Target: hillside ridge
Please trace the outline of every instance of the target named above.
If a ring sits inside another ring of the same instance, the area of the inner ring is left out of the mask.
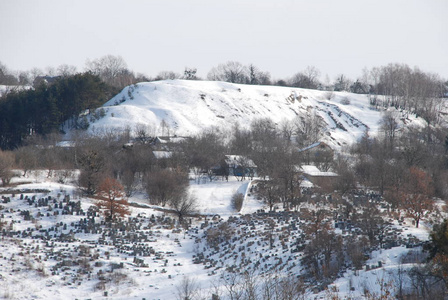
[[[138,126],[145,126],[155,135],[194,135],[205,129],[213,127],[225,130],[237,124],[241,128],[248,128],[253,120],[267,117],[279,125],[284,121],[314,113],[322,118],[325,123],[325,134],[322,139],[334,148],[351,144],[361,137],[366,130],[374,134],[378,131],[382,111],[371,108],[368,95],[355,94],[346,92],[335,92],[286,87],[233,84],[225,82],[206,81],[166,80],[154,82],[144,82],[125,87],[121,92],[105,103],[102,107],[106,112],[104,117],[91,123],[88,129],[90,133],[111,129],[115,131],[127,128],[132,130]]]

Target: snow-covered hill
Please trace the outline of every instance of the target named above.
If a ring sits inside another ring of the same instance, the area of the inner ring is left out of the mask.
[[[297,117],[315,113],[322,117],[326,124],[326,133],[324,140],[332,146],[337,148],[351,143],[360,137],[367,128],[375,135],[382,112],[374,109],[369,104],[368,95],[362,95],[343,92],[333,92],[274,86],[259,86],[235,84],[221,82],[173,80],[141,83],[124,88],[123,91],[104,104],[105,116],[91,123],[88,130],[92,132],[100,132],[104,130],[121,130],[128,128],[132,130],[139,125],[145,125],[158,135],[169,134],[186,135],[195,134],[212,126],[224,129],[236,124],[244,128],[248,128],[253,120],[261,118],[269,118],[280,125],[283,120],[290,120]]]
[[[77,191],[76,176],[64,185],[58,182],[58,176],[48,177],[44,171],[34,170],[26,177],[14,178],[12,189],[0,187],[0,298],[19,299],[179,299],[178,290],[185,287],[184,280],[193,280],[192,289],[197,289],[200,296],[219,294],[225,299],[230,285],[232,270],[252,272],[256,275],[260,289],[271,273],[295,279],[304,275],[303,250],[307,242],[302,235],[311,215],[307,212],[318,208],[330,211],[339,208],[331,203],[303,204],[298,212],[265,212],[266,206],[251,189],[255,183],[251,181],[219,180],[213,182],[190,180],[190,192],[197,198],[200,217],[192,218],[189,230],[178,227],[176,217],[147,204],[145,197],[138,194],[128,199],[132,204],[130,216],[113,226],[105,223],[103,217],[94,209],[95,200],[84,197]],[[325,141],[336,148],[349,144],[361,136],[368,127],[372,135],[377,132],[382,112],[370,107],[368,96],[282,87],[240,85],[218,82],[174,80],[138,84],[127,87],[103,106],[104,116],[99,119],[95,113],[87,116],[90,123],[89,131],[133,129],[140,125],[150,126],[155,134],[167,134],[168,126],[171,134],[185,135],[194,134],[212,126],[228,128],[236,124],[247,128],[256,118],[270,118],[276,123],[314,113],[322,117],[326,124]],[[379,293],[378,280],[395,280],[398,268],[409,269],[413,264],[402,264],[401,258],[409,253],[421,251],[420,241],[427,241],[429,224],[424,223],[416,230],[409,219],[396,220],[385,216],[388,222],[386,234],[390,234],[397,242],[388,249],[375,248],[360,271],[349,266],[342,268],[333,282],[340,297],[363,299],[364,290]],[[331,298],[325,291],[315,290],[311,281],[303,295],[304,299]],[[236,191],[245,195],[242,209],[239,213],[232,208],[231,199]],[[334,232],[341,237],[350,237],[351,232],[339,228]],[[420,120],[408,117],[406,123],[422,124]],[[416,240],[415,248],[407,248],[410,240]]]

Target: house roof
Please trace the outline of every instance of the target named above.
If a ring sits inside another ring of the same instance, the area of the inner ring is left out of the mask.
[[[314,177],[335,177],[339,175],[333,172],[323,172],[319,170],[316,166],[310,165],[302,165],[297,169],[307,175]]]
[[[326,143],[322,142],[317,142],[304,148],[298,150],[298,152],[302,152],[307,151],[311,149],[315,148],[319,146],[323,146],[331,149]]]
[[[161,136],[157,136],[155,139],[156,143],[166,144],[167,143],[178,143],[182,142],[186,140],[186,137],[176,137],[178,136],[173,137]]]
[[[169,151],[153,151],[153,153],[156,159],[161,159],[168,158],[172,157],[173,153]]]
[[[244,163],[245,167],[254,168],[256,168],[257,167],[255,163],[251,159],[244,156],[238,155],[225,155],[225,163],[230,166],[231,165],[241,165],[241,163]]]

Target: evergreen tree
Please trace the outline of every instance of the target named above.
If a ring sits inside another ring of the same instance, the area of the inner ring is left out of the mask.
[[[14,91],[9,93],[0,100],[0,149],[12,149],[21,145],[24,139],[32,135],[45,135],[56,131],[60,131],[67,120],[76,120],[81,112],[87,109],[94,109],[100,106],[111,97],[115,91],[110,87],[105,85],[98,76],[88,73],[84,73],[71,76],[61,77],[51,84],[42,83],[33,90],[19,91]]]

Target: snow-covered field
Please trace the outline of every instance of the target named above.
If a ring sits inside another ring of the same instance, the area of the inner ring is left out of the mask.
[[[187,232],[176,227],[175,217],[153,209],[132,207],[132,223],[139,227],[140,240],[136,243],[146,249],[136,253],[132,252],[131,244],[113,245],[106,226],[100,231],[100,216],[94,218],[98,226],[97,231],[84,232],[85,215],[63,213],[68,203],[63,201],[67,194],[73,203],[80,201],[80,208],[87,213],[94,200],[81,197],[72,184],[58,184],[55,177],[47,179],[45,171],[27,178],[16,179],[15,195],[3,190],[3,196],[11,201],[2,200],[1,221],[6,222],[5,227],[16,233],[11,236],[3,236],[0,246],[0,298],[15,299],[177,299],[177,289],[185,278],[192,279],[204,295],[219,287],[223,289],[219,276],[223,270],[213,272],[203,264],[193,263],[194,257],[202,250],[196,240],[202,233],[201,226],[206,219],[193,219],[192,230]],[[190,190],[198,200],[199,211],[212,223],[233,216],[252,213],[263,208],[263,204],[249,193],[251,182],[231,178],[227,181],[202,182],[191,181]],[[399,264],[400,257],[411,250],[401,246],[386,250],[379,250],[372,253],[368,264],[377,265],[380,260],[383,267],[367,271],[363,270],[356,275],[350,269],[334,283],[340,296],[360,297],[365,287],[378,292],[378,280],[394,276],[398,267],[409,268]],[[236,192],[244,193],[246,198],[241,213],[233,211],[229,198]],[[402,234],[412,234],[423,240],[428,239],[428,231],[424,224],[418,230],[406,224]],[[262,250],[273,258],[283,257],[285,262],[291,254],[278,247]],[[244,242],[246,246],[257,241],[256,235],[246,235]],[[314,295],[310,290],[305,298],[325,297],[325,291]],[[254,262],[262,248],[258,247],[253,253]],[[144,203],[144,199],[137,197],[129,201]],[[45,199],[54,204],[38,203],[38,199]],[[24,211],[29,211],[30,219],[26,220]],[[297,260],[297,268],[296,272],[300,272],[300,264]],[[116,233],[120,238],[126,233]],[[240,261],[232,258],[229,263]],[[146,257],[143,251],[151,251]],[[30,204],[33,195],[36,199]],[[135,262],[134,257],[142,260]],[[104,279],[102,287],[100,278]]]
[[[38,199],[51,198],[50,203],[61,203],[67,194],[74,203],[80,201],[82,210],[86,213],[90,206],[94,204],[94,200],[80,197],[73,185],[58,184],[55,178],[47,178],[45,172],[37,172],[26,178],[15,179],[14,195],[2,188],[2,197],[11,199],[9,202],[2,200],[1,206],[2,220],[9,229],[19,234],[11,237],[4,236],[0,244],[0,299],[91,299],[102,298],[105,291],[109,294],[107,299],[176,299],[176,287],[184,277],[193,278],[205,289],[210,288],[209,278],[202,264],[192,264],[195,247],[194,239],[184,230],[176,230],[172,216],[153,209],[132,207],[132,217],[137,217],[147,221],[151,217],[171,219],[166,226],[157,225],[146,231],[151,237],[147,243],[155,251],[151,257],[142,257],[145,267],[135,267],[133,256],[119,253],[110,245],[94,245],[100,238],[101,234],[79,232],[75,233],[72,241],[62,242],[57,238],[74,230],[73,224],[81,223],[85,216],[66,214],[62,214],[60,209],[49,209],[49,206],[37,204]],[[196,196],[200,213],[211,216],[218,214],[226,217],[237,214],[230,205],[230,196],[237,191],[245,194],[250,182],[242,182],[230,177],[229,182],[191,183],[191,192]],[[120,283],[112,281],[107,283],[103,290],[95,287],[99,280],[87,279],[85,275],[80,275],[79,265],[75,264],[68,266],[62,271],[52,271],[61,258],[73,261],[80,258],[91,258],[94,253],[98,253],[97,263],[103,267],[93,267],[93,271],[108,269],[114,263],[124,263],[124,267],[119,269],[120,274],[126,274]],[[251,198],[244,208],[247,213],[257,209],[263,205]],[[79,245],[86,245],[92,248],[85,257],[79,254]],[[50,236],[41,239],[37,237],[42,230],[49,230]],[[129,201],[145,204],[141,196]],[[24,211],[30,211],[31,220],[25,220]],[[62,255],[60,257],[52,256],[55,252]],[[33,204],[28,203],[34,197]],[[54,216],[55,211],[61,212]],[[97,222],[102,218],[96,217]]]

